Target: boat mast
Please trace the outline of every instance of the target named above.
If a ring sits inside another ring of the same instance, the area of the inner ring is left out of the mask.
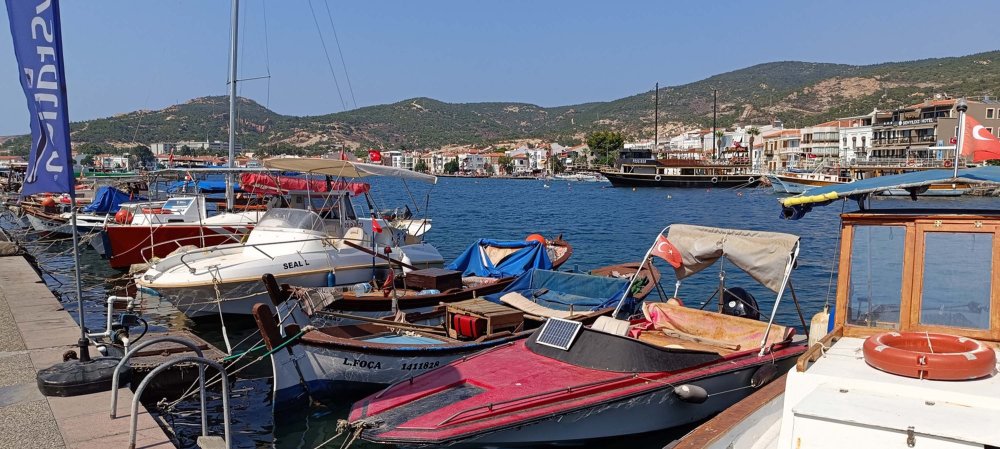
[[[226,175],[226,203],[227,211],[233,211],[234,207],[234,175],[232,171],[234,167],[236,134],[237,82],[238,30],[239,6],[239,0],[232,0],[231,31],[231,45],[229,91],[229,132],[228,155],[227,166],[230,170]]]
[[[713,156],[718,160],[717,135],[716,137],[717,127],[717,90],[713,90],[713,115],[712,134],[711,138],[713,143]]]
[[[655,85],[654,104],[654,149],[653,147],[654,159],[656,158],[655,152],[656,154],[658,151],[658,89],[658,81]]]

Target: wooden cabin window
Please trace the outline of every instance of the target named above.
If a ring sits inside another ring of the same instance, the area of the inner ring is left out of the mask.
[[[899,329],[900,307],[903,277],[903,268],[906,233],[906,226],[854,226],[851,250],[849,296],[848,301],[847,324],[858,326]]]
[[[990,326],[994,235],[990,233],[974,232],[924,232],[924,251],[919,323],[923,325],[929,325],[988,330]]]

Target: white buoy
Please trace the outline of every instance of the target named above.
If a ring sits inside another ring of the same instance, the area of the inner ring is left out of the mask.
[[[812,346],[826,335],[829,324],[829,305],[825,305],[822,311],[814,315],[810,321],[810,327],[808,331],[808,347]]]

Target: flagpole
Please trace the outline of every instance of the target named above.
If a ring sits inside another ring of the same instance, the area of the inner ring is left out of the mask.
[[[959,160],[959,156],[960,156],[964,141],[965,127],[965,118],[968,107],[964,98],[962,98],[957,101],[956,109],[959,113],[958,124],[958,130],[956,138],[956,142],[953,173],[954,178],[958,178]]]
[[[649,259],[653,250],[656,246],[656,240],[654,240],[654,244],[649,247],[644,256],[636,272],[631,276],[624,294],[623,294],[611,316],[616,319],[625,300],[629,295],[633,284],[635,280],[640,274],[643,268]],[[657,239],[671,227],[668,225],[659,232]]]
[[[78,341],[80,362],[88,362],[91,360],[89,352],[89,343],[85,321],[85,315],[82,294],[81,276],[79,250],[79,240],[77,224],[77,202],[75,190],[70,194],[71,202],[71,219],[75,285],[75,290],[77,299],[78,317],[81,333],[80,339]],[[71,177],[71,182],[75,182]]]

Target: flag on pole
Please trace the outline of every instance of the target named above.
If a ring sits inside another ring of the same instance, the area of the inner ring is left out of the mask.
[[[682,256],[679,250],[669,242],[667,238],[660,234],[654,244],[650,254],[661,258],[675,268],[679,268],[682,264]]]
[[[29,113],[32,140],[27,170],[21,191],[22,195],[47,192],[56,193],[67,193],[75,197],[71,154],[66,89],[61,41],[61,29],[58,0],[35,2],[7,0],[6,4],[20,81],[26,97]]]
[[[381,163],[382,159],[380,151],[374,149],[370,149],[369,152],[369,158],[370,162],[375,163]]]
[[[373,234],[380,233],[382,232],[382,228],[379,224],[377,220],[376,216],[373,212],[372,217],[372,230]]]
[[[963,143],[961,151],[961,155],[975,162],[979,162],[990,160],[1000,159],[1000,140],[971,116],[966,113],[965,120],[966,123],[963,138]]]

